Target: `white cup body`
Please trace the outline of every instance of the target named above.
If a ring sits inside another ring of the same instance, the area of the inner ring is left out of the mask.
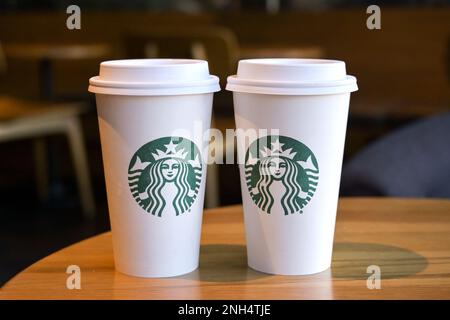
[[[247,179],[245,164],[240,164],[240,172],[246,231],[248,263],[251,268],[267,273],[289,275],[303,275],[321,272],[330,267],[340,180],[349,104],[350,93],[315,95],[277,95],[253,93],[233,92],[236,127],[244,130],[257,129],[278,130],[280,136],[284,136],[297,140],[309,148],[316,157],[319,171],[316,190],[300,213],[285,213],[280,205],[282,196],[285,192],[281,183],[272,183],[270,187],[274,201],[270,214],[257,205],[250,192]],[[238,155],[244,160],[244,154]],[[243,152],[238,147],[238,152]]]
[[[194,125],[206,131],[210,127],[213,93],[200,94],[155,96],[136,96],[97,94],[96,98],[109,209],[112,231],[115,265],[117,270],[126,274],[143,277],[168,277],[184,274],[192,271],[198,267],[200,238],[206,174],[206,164],[202,162],[201,177],[197,195],[195,200],[187,211],[177,215],[170,199],[174,199],[177,189],[168,183],[161,191],[167,202],[160,216],[148,212],[138,204],[129,185],[130,179],[129,168],[136,151],[143,146],[162,137],[176,136],[188,139],[195,143],[202,156],[207,150],[207,145],[203,140],[203,136],[194,132]]]
[[[303,275],[321,272],[330,268],[340,180],[348,112],[350,93],[357,90],[356,78],[347,74],[344,61],[313,59],[250,59],[239,61],[237,75],[228,77],[227,89],[233,91],[235,113],[238,141],[238,150],[247,242],[248,263],[251,268],[267,273],[289,275]]]
[[[147,277],[170,277],[190,272],[198,267],[200,238],[206,174],[206,164],[203,158],[208,152],[204,134],[210,127],[213,92],[219,91],[218,78],[209,74],[207,61],[187,59],[127,59],[101,62],[99,75],[90,79],[89,91],[95,93],[96,97],[107,193],[112,232],[115,264],[117,270],[128,275]]]

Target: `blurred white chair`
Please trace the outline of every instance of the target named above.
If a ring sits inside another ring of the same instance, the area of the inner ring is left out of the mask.
[[[84,215],[88,218],[93,218],[95,214],[95,204],[88,166],[82,130],[79,118],[86,111],[87,106],[81,103],[68,103],[38,102],[12,97],[0,96],[0,143],[17,139],[32,138],[34,142],[34,154],[36,169],[36,178],[38,194],[43,201],[48,195],[48,179],[49,181],[46,140],[42,138],[48,135],[60,133],[67,136],[75,169],[77,183]],[[0,44],[0,72],[6,69],[6,61]]]
[[[86,217],[91,218],[95,216],[95,205],[89,172],[83,135],[79,117],[87,108],[84,104],[78,103],[64,103],[62,104],[26,101],[8,97],[0,97],[0,142],[10,141],[18,139],[31,138],[35,139],[34,143],[37,187],[40,198],[45,199],[48,193],[48,165],[46,159],[47,153],[45,140],[42,137],[53,134],[63,134],[67,136],[75,169],[76,178],[79,192],[84,213]]]

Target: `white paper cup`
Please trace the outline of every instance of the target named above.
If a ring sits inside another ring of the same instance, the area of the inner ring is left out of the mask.
[[[243,160],[240,165],[240,171],[247,243],[248,263],[251,268],[267,273],[289,275],[303,275],[321,272],[330,268],[341,170],[348,112],[350,92],[357,90],[356,78],[346,75],[345,62],[328,60],[290,59],[256,59],[240,61],[237,74],[228,78],[227,90],[233,91],[236,126],[238,131],[238,156]],[[267,129],[268,133],[255,137],[242,149],[239,142],[244,140],[243,135],[251,130]]]
[[[128,275],[147,277],[167,277],[188,273],[198,267],[199,251],[206,171],[203,155],[208,149],[203,137],[193,132],[195,126],[208,130],[210,125],[213,93],[220,90],[217,77],[209,75],[207,62],[198,60],[145,59],[108,61],[100,64],[100,76],[90,79],[89,91],[96,93],[97,106],[108,201],[112,232],[115,264],[117,270]]]

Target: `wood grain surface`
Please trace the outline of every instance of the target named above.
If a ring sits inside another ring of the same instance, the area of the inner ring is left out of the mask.
[[[450,200],[397,199],[381,198],[345,198],[340,200],[336,229],[332,268],[319,274],[308,276],[279,276],[260,273],[248,268],[246,264],[245,238],[241,206],[224,207],[205,211],[203,227],[200,268],[192,273],[174,278],[148,279],[127,276],[114,271],[110,232],[102,234],[73,245],[49,256],[31,266],[9,281],[0,291],[0,299],[398,299],[450,299]],[[78,265],[81,269],[81,290],[70,290],[66,288],[66,268],[70,265]],[[381,289],[367,289],[367,268],[372,265],[379,266],[381,271]]]

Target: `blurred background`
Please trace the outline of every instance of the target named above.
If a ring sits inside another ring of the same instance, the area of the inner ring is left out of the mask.
[[[87,92],[88,78],[98,74],[99,62],[110,59],[164,57],[208,59],[211,73],[220,76],[223,89],[227,75],[235,74],[238,59],[268,57],[341,59],[347,63],[347,72],[358,77],[359,91],[352,93],[341,190],[341,196],[389,196],[450,198],[450,0],[408,1],[380,1],[376,3],[381,9],[381,30],[369,30],[366,25],[368,6],[375,3],[363,0],[183,0],[98,0],[94,1],[28,0],[1,0],[0,7],[0,285],[28,265],[58,249],[109,229],[109,224],[98,127],[94,97]],[[209,167],[206,207],[241,203],[238,167],[232,164]],[[213,126],[222,130],[234,127],[231,92],[223,91],[215,95]],[[66,8],[73,3],[81,8],[81,29],[68,30]]]

